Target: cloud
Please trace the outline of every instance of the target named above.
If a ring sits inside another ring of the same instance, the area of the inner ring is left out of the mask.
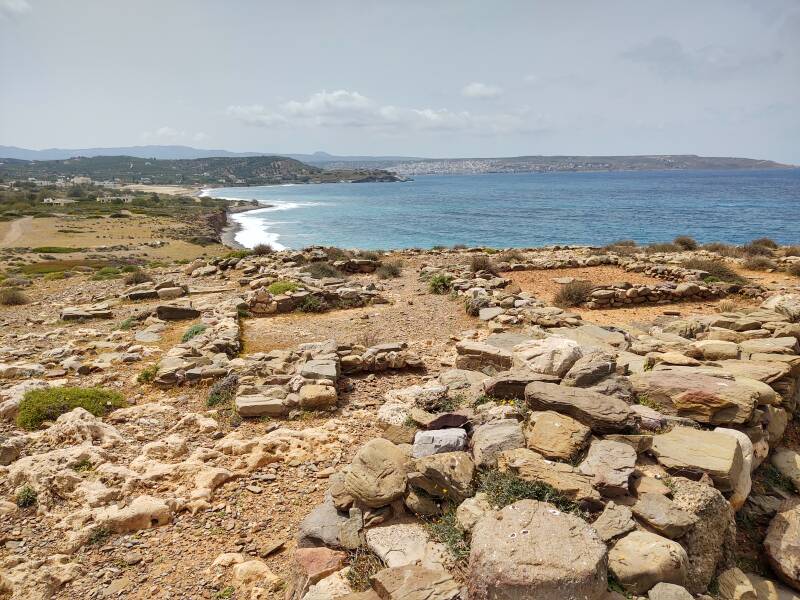
[[[226,111],[228,115],[248,125],[266,127],[298,126],[303,127],[331,127],[367,129],[384,133],[401,133],[409,131],[465,132],[478,135],[519,133],[542,130],[547,127],[545,117],[531,115],[527,110],[501,113],[479,114],[468,111],[455,111],[445,108],[421,108],[383,105],[355,91],[337,90],[332,92],[324,91],[314,93],[305,100],[292,100],[272,109],[259,104],[229,106]]]
[[[504,91],[499,87],[478,82],[472,82],[463,87],[461,92],[464,97],[479,99],[485,99],[499,97]]]
[[[0,0],[0,19],[15,17],[29,12],[33,9],[27,0]]]
[[[779,62],[783,56],[779,50],[768,54],[745,54],[718,46],[707,46],[694,50],[688,50],[677,40],[662,35],[644,43],[638,45],[621,54],[624,58],[642,64],[662,77],[670,79],[680,78],[699,79],[726,79],[754,72],[762,68]]]
[[[204,141],[209,137],[203,132],[190,133],[173,128],[169,126],[163,126],[155,130],[143,132],[140,137],[144,141],[150,143],[173,143],[189,141],[198,142]]]

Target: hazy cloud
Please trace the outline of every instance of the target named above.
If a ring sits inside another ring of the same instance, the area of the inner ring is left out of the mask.
[[[471,82],[464,87],[461,92],[464,97],[481,99],[494,98],[500,96],[504,91],[499,87],[478,82]]]
[[[0,19],[14,17],[31,11],[33,9],[27,0],[0,0]]]
[[[163,126],[155,130],[143,132],[140,137],[144,142],[151,143],[159,143],[196,142],[203,142],[209,137],[203,132],[189,133],[185,131],[178,130],[169,126]]]
[[[231,105],[226,110],[228,115],[250,125],[269,127],[289,126],[367,128],[386,132],[419,131],[458,131],[479,134],[530,132],[544,128],[543,117],[531,118],[525,110],[515,113],[476,114],[469,111],[456,111],[445,108],[420,108],[382,105],[356,91],[336,90],[316,92],[303,101],[293,100],[271,109],[262,105]]]
[[[749,73],[782,60],[782,52],[776,51],[766,54],[747,54],[724,47],[716,46],[707,46],[694,50],[688,50],[677,40],[664,36],[659,36],[643,44],[638,45],[623,53],[623,57],[642,64],[665,78],[722,79]]]

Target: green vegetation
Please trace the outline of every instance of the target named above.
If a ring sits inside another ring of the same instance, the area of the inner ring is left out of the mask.
[[[305,297],[297,309],[298,311],[306,313],[316,313],[323,312],[327,309],[327,305],[317,297],[310,295]]]
[[[765,482],[770,485],[776,488],[793,494],[797,492],[791,479],[786,476],[770,463],[765,463],[759,470],[763,472]]]
[[[84,458],[79,461],[72,466],[73,470],[77,472],[87,472],[93,470],[93,465],[89,459]]]
[[[739,275],[723,261],[693,258],[687,261],[682,264],[683,268],[705,271],[709,274],[704,280],[708,283],[715,281],[720,281],[733,284],[742,285],[747,284],[747,279]]]
[[[433,539],[446,547],[453,558],[457,563],[465,563],[469,556],[470,550],[470,546],[464,533],[458,525],[456,517],[456,507],[450,504],[444,507],[442,514],[438,518],[425,520],[425,524],[426,528]]]
[[[344,279],[345,275],[338,269],[329,263],[325,262],[313,262],[302,269],[315,279],[332,278]]]
[[[661,408],[658,403],[650,399],[648,395],[643,393],[639,393],[641,394],[637,394],[635,400],[637,404],[656,410],[658,410]],[[648,369],[648,370],[652,370],[652,366]]]
[[[107,527],[103,526],[99,526],[94,529],[89,536],[88,540],[87,540],[90,545],[100,545],[104,543],[111,536],[111,531]]]
[[[23,305],[29,303],[29,300],[25,294],[20,290],[16,288],[4,288],[0,288],[0,305],[8,306]]]
[[[494,506],[502,508],[523,499],[531,499],[551,503],[563,512],[584,516],[583,512],[577,503],[567,498],[551,486],[543,482],[537,481],[526,481],[510,473],[493,470],[479,472],[478,479],[478,491],[486,493],[489,501]]]
[[[584,281],[576,280],[561,286],[553,301],[556,306],[563,308],[576,307],[586,302],[593,287],[591,283]]]
[[[689,236],[684,235],[676,237],[673,241],[673,244],[679,247],[683,250],[689,251],[696,250],[699,246],[696,240]]]
[[[276,251],[271,245],[262,243],[254,246],[252,250],[252,254],[256,256],[263,256],[271,254]]]
[[[44,422],[53,420],[77,407],[81,407],[96,416],[101,416],[116,408],[124,407],[126,403],[123,397],[120,393],[101,388],[58,387],[39,390],[33,390],[26,392],[20,404],[16,421],[18,426],[30,430],[37,429]]]
[[[452,283],[452,278],[449,276],[440,274],[436,274],[429,278],[428,283],[428,288],[430,293],[440,295],[445,294],[450,291]]]
[[[227,586],[220,590],[215,594],[214,599],[217,600],[226,600],[232,598],[235,591],[235,588],[231,586]]]
[[[392,260],[394,261],[389,261],[379,266],[375,271],[377,278],[382,280],[400,277],[402,273],[403,263],[399,260]]]
[[[137,377],[137,382],[141,384],[147,384],[152,383],[158,371],[158,364],[154,363],[146,367],[141,371]]]
[[[43,278],[45,281],[61,280],[66,278],[66,273],[62,271],[56,271],[58,272],[46,273]]]
[[[280,280],[271,284],[267,289],[272,295],[277,295],[284,294],[287,292],[292,292],[297,290],[301,287],[298,283],[286,280]]]
[[[193,338],[202,333],[206,330],[208,326],[202,323],[198,323],[190,326],[184,333],[181,340],[184,343],[189,341]]]
[[[77,248],[54,246],[44,246],[40,247],[32,248],[32,252],[42,254],[51,254],[68,253],[81,252],[85,249],[81,248]]]
[[[17,490],[15,501],[19,508],[28,508],[33,506],[37,503],[38,495],[35,489],[26,483]]]
[[[230,403],[234,398],[238,385],[238,377],[232,373],[222,379],[215,382],[209,390],[206,402],[209,407]]]
[[[116,329],[125,330],[130,330],[135,324],[137,320],[133,317],[129,317],[120,322]]]
[[[115,267],[107,266],[99,269],[92,275],[91,279],[97,281],[102,281],[111,279],[115,279],[121,276],[121,270]]]
[[[245,249],[241,249],[239,250],[235,250],[227,253],[222,257],[226,259],[236,258],[240,259],[245,258],[252,255],[252,251]]]

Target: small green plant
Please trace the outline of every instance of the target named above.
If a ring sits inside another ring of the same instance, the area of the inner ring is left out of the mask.
[[[202,333],[206,330],[208,326],[202,323],[198,323],[191,326],[185,331],[181,339],[182,343],[185,343],[189,341],[193,338]]]
[[[284,294],[287,292],[292,292],[297,290],[301,287],[295,282],[284,280],[274,282],[266,289],[273,295],[277,295]]]
[[[306,313],[315,313],[324,312],[327,307],[324,302],[315,296],[309,295],[304,298],[296,310]]]
[[[425,522],[425,526],[432,538],[446,547],[453,558],[458,563],[465,564],[469,556],[470,550],[470,546],[463,531],[458,525],[455,506],[448,504],[443,510],[441,515],[437,518],[427,519]]]
[[[396,278],[401,276],[403,264],[402,261],[395,260],[393,261],[389,261],[383,264],[376,269],[376,277],[383,280]]]
[[[111,531],[107,527],[103,526],[99,526],[93,530],[89,536],[88,541],[89,545],[99,545],[104,543],[111,535]]]
[[[235,395],[238,385],[238,377],[234,372],[215,382],[209,390],[206,402],[209,407],[230,403]]]
[[[692,250],[696,250],[699,246],[696,240],[688,236],[683,235],[677,237],[673,240],[673,244],[679,247],[683,250],[691,251]]]
[[[452,283],[452,278],[449,276],[441,274],[435,274],[428,281],[428,288],[431,294],[442,295],[450,291]]]
[[[2,288],[0,291],[0,305],[9,306],[23,305],[29,303],[28,297],[20,290],[16,288]]]
[[[553,301],[554,305],[563,308],[567,308],[579,306],[585,302],[592,290],[592,284],[585,281],[576,280],[566,284],[562,285],[556,294]]]
[[[219,591],[214,595],[215,600],[227,600],[233,597],[235,590],[232,586],[227,586]]]
[[[38,429],[43,422],[53,420],[77,407],[81,407],[96,416],[102,416],[114,409],[126,406],[124,398],[120,393],[101,388],[61,387],[55,387],[46,389],[27,391],[20,403],[16,422],[20,427],[30,430]]]
[[[222,257],[225,259],[241,259],[252,255],[252,251],[245,249],[236,250],[229,252]]]
[[[371,589],[371,577],[384,568],[383,562],[372,552],[362,547],[360,547],[349,553],[349,569],[346,577],[352,589],[356,592],[363,592]]]
[[[19,508],[28,508],[33,506],[37,503],[38,495],[36,491],[32,486],[25,484],[17,490],[15,501]]]
[[[63,272],[51,272],[53,273],[48,273],[43,276],[43,279],[46,281],[61,280],[66,278],[66,274]]]
[[[40,254],[51,254],[68,253],[81,252],[85,249],[81,248],[77,248],[54,246],[44,246],[40,247],[32,248],[32,252]]]
[[[157,374],[159,368],[157,362],[146,367],[138,374],[137,378],[137,382],[141,384],[148,384],[153,382]]]
[[[117,327],[118,329],[127,331],[131,329],[136,323],[136,319],[132,317],[128,317],[119,323]]]
[[[766,463],[761,468],[762,472],[763,470],[765,482],[774,487],[794,494],[796,492],[794,484],[791,479],[786,476],[771,464]]]
[[[497,403],[503,400],[490,395],[483,394],[478,396],[473,403],[474,406],[478,406],[486,403],[493,402]]]
[[[540,481],[528,481],[520,478],[511,473],[494,470],[479,472],[478,479],[478,491],[486,493],[490,503],[498,508],[502,508],[523,499],[531,499],[551,503],[563,512],[584,516],[583,512],[577,503],[567,498],[550,485]]]
[[[93,465],[89,459],[84,458],[79,461],[71,467],[77,472],[87,472],[93,470]]]
[[[637,404],[651,408],[655,410],[659,410],[660,406],[654,400],[650,399],[648,395],[644,393],[637,394],[635,399]]]

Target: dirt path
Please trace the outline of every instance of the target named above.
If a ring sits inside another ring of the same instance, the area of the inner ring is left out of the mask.
[[[26,228],[34,218],[29,216],[30,217],[25,217],[11,221],[9,227],[0,243],[0,246],[11,246],[22,237],[25,228]]]

